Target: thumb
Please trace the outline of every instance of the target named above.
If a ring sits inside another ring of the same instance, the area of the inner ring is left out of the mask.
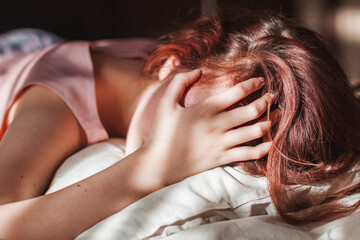
[[[189,72],[177,74],[170,83],[165,92],[163,96],[166,100],[168,102],[173,105],[177,105],[180,100],[186,88],[193,83],[199,79],[201,75],[201,71],[197,69]]]

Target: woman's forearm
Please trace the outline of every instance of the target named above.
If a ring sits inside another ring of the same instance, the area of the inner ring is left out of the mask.
[[[246,161],[260,158],[267,154],[271,145],[270,140],[250,148],[240,144],[262,137],[266,133],[271,123],[264,121],[248,126],[235,128],[257,118],[265,111],[270,100],[266,95],[246,106],[225,111],[228,107],[233,105],[248,94],[262,88],[264,80],[257,78],[242,82],[193,106],[186,108],[182,107],[178,103],[186,87],[193,83],[200,75],[200,71],[193,71],[188,73],[181,73],[176,75],[160,100],[154,115],[153,125],[145,142],[137,151],[110,167],[86,179],[57,192],[32,199],[0,206],[0,238],[11,239],[72,239],[85,230],[103,219],[120,210],[146,195],[163,187],[212,168],[237,161]],[[256,114],[246,114],[249,110],[249,105],[251,109],[257,109]]]
[[[137,200],[150,193],[157,190],[163,186],[161,176],[156,174],[156,170],[154,164],[148,164],[149,157],[145,151],[140,150],[128,156],[116,164],[99,173],[66,188],[51,194],[27,200],[0,206],[0,239],[72,239],[82,232],[98,222],[124,208]]]

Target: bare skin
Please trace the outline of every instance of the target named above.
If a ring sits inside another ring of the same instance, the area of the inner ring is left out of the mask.
[[[144,145],[113,166],[80,182],[52,194],[40,196],[46,189],[53,173],[66,157],[84,146],[84,134],[69,109],[54,93],[43,87],[31,87],[20,98],[9,122],[9,126],[0,144],[0,187],[1,191],[0,222],[0,238],[11,239],[72,239],[91,226],[148,194],[170,184],[177,182],[187,177],[214,167],[237,161],[256,159],[267,154],[272,142],[266,142],[254,147],[234,147],[239,144],[263,136],[271,125],[253,127],[260,130],[252,134],[246,129],[242,132],[234,127],[254,119],[267,109],[267,103],[272,100],[267,96],[252,104],[253,114],[246,118],[242,117],[250,108],[240,108],[229,111],[224,110],[250,93],[262,87],[263,83],[260,79],[251,79],[221,93],[208,98],[196,105],[185,109],[179,105],[180,98],[186,88],[200,77],[200,71],[187,72],[168,77],[169,85],[159,102],[150,133]],[[143,90],[148,86],[137,75],[111,71],[112,67],[103,59],[94,57],[96,84],[96,91],[100,93],[104,91],[109,94],[102,98],[104,94],[96,94],[100,116],[110,136],[121,136],[126,133],[131,117],[135,109],[130,103],[136,103]],[[247,135],[238,141],[239,134]],[[223,127],[214,131],[215,125]],[[119,96],[115,95],[116,90],[120,90]],[[130,108],[120,108],[127,104]],[[233,118],[241,119],[234,123]],[[126,92],[121,86],[127,86]],[[130,83],[131,79],[139,79]],[[199,138],[207,140],[199,142]],[[113,109],[119,109],[115,114]]]
[[[36,86],[28,89],[17,103],[16,111],[3,138],[0,143],[0,203],[2,204],[26,199],[43,194],[48,185],[52,175],[63,159],[84,145],[84,134],[70,111],[60,98],[49,90],[43,87]]]
[[[127,132],[131,119],[138,104],[139,98],[145,89],[150,85],[159,80],[156,79],[144,78],[141,74],[144,63],[140,60],[122,59],[113,57],[97,52],[92,52],[92,56],[94,67],[97,103],[100,118],[105,128],[110,136],[119,137],[126,137]]]
[[[25,91],[9,111],[7,122],[8,127],[3,138],[0,143],[0,204],[22,200],[41,195],[45,192],[54,172],[66,157],[86,146],[86,136],[71,111],[59,96],[49,89],[41,86],[32,86]],[[100,118],[110,137],[125,137],[133,113],[138,99],[143,90],[154,81],[141,78],[139,72],[142,63],[137,61],[117,59],[98,53],[92,54],[94,64],[97,102]]]

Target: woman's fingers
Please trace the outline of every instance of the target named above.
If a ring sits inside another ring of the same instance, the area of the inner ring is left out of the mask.
[[[273,98],[274,98],[272,94],[268,93],[257,99],[251,103],[245,106],[236,108],[232,110],[226,112],[220,113],[222,114],[218,117],[221,118],[222,123],[218,125],[225,127],[223,128],[226,130],[231,129],[238,126],[250,121],[256,119],[262,115],[268,108],[268,106],[272,104]]]
[[[272,126],[269,125],[273,123],[267,121],[265,122],[258,122],[252,125],[248,126],[241,127],[227,132],[225,134],[225,138],[224,143],[226,143],[226,148],[230,148],[239,144],[245,143],[262,137],[268,132],[271,127]]]
[[[274,111],[270,113],[269,121],[267,121],[267,116],[266,116],[259,121],[251,125],[247,126],[240,127],[226,132],[224,136],[224,141],[226,148],[231,148],[237,145],[245,143],[262,137],[267,133],[270,129],[279,119],[279,117],[278,110],[274,110]]]
[[[178,103],[186,88],[187,87],[191,84],[198,80],[201,74],[201,70],[194,70],[189,72],[176,74],[175,76],[171,81],[167,89],[164,93],[163,98],[167,102],[174,105],[178,104]]]
[[[210,107],[211,105],[211,110],[214,112],[220,112],[231,106],[247,96],[248,95],[258,90],[263,87],[264,83],[264,79],[262,78],[252,78],[250,79],[245,81],[237,84],[234,86],[220,93],[213,96],[209,97],[203,101],[203,104],[209,104]]]
[[[256,160],[261,158],[267,155],[271,147],[272,143],[273,142],[265,142],[255,146],[245,146],[237,147],[230,149],[224,153],[221,164],[227,164],[235,162],[242,161]]]

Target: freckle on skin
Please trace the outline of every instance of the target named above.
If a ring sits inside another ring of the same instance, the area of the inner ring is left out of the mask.
[[[80,187],[80,184],[78,184],[77,187]]]
[[[86,192],[89,190],[85,189],[85,193]]]
[[[23,178],[22,174],[21,177],[22,178]]]

